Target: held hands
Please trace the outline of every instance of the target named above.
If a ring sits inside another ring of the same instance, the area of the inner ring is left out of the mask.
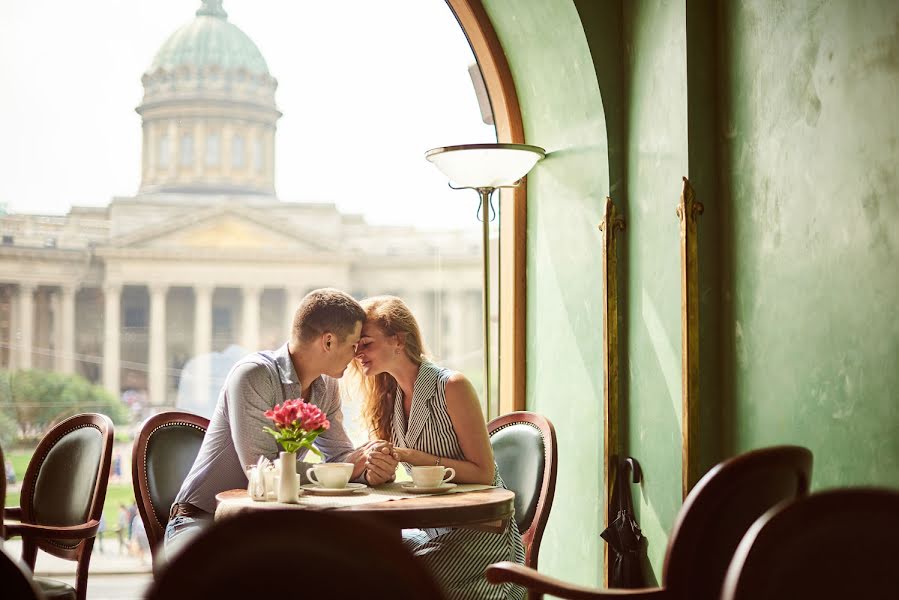
[[[395,473],[398,463],[396,452],[391,442],[380,440],[370,442],[364,447],[365,467],[365,478],[369,485],[379,485],[391,481],[395,478]]]

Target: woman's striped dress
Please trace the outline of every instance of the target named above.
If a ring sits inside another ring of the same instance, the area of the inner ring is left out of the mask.
[[[501,561],[524,562],[524,549],[514,517],[503,533],[493,533],[462,528],[447,528],[404,531],[403,542],[419,559],[423,560],[450,599],[524,599],[525,590],[518,586],[489,584],[484,577],[484,570],[490,564]],[[446,407],[445,398],[446,382],[454,372],[425,362],[421,366],[415,383],[407,430],[402,391],[398,388],[392,423],[394,445],[403,448],[410,448],[450,459],[465,460]],[[505,487],[497,469],[493,485]],[[403,464],[408,473],[411,465]]]

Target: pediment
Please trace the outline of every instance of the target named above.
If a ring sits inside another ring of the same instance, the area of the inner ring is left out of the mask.
[[[266,222],[264,216],[253,210],[226,208],[179,216],[164,222],[133,231],[122,237],[112,240],[113,245],[120,248],[139,249],[214,249],[257,250],[288,249],[293,252],[317,253],[329,250],[326,245],[306,232]]]

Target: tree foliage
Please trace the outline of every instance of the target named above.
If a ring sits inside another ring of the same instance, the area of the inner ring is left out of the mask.
[[[63,420],[76,414],[93,412],[107,415],[117,424],[129,423],[129,412],[122,402],[100,386],[92,384],[81,376],[37,370],[22,370],[12,372],[0,371],[0,443],[7,444],[14,440],[7,439],[10,420],[15,424],[15,435],[19,438],[39,438],[50,428]]]

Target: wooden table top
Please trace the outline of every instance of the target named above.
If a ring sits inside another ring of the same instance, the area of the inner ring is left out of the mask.
[[[357,505],[324,508],[299,504],[277,504],[276,508],[307,510],[329,510],[374,517],[391,526],[403,529],[420,528],[452,527],[481,524],[508,520],[514,512],[514,493],[501,487],[477,491],[426,496]],[[219,518],[223,509],[230,515],[246,511],[274,508],[270,503],[246,503],[247,492],[244,488],[221,492],[216,495],[218,506],[215,517]]]

